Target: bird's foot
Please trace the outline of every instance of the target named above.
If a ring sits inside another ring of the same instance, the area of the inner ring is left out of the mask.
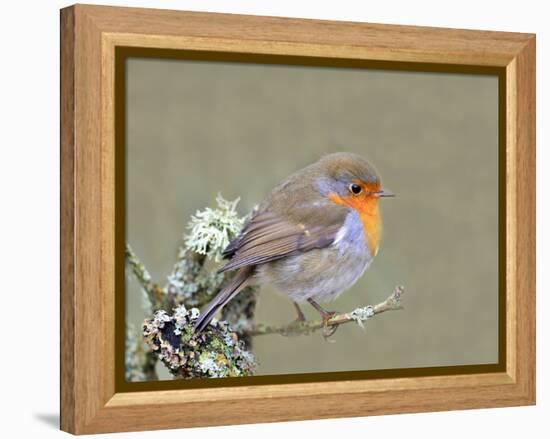
[[[306,321],[306,320],[305,316],[298,303],[297,302],[293,302],[294,305],[297,313],[297,316],[293,323],[296,324],[302,323],[302,322]]]
[[[339,325],[335,324],[329,325],[329,322],[332,317],[338,313],[335,311],[328,311],[326,310],[314,300],[310,298],[308,301],[320,314],[323,320],[323,336],[326,340],[333,335],[337,330]]]
[[[329,325],[329,321],[333,316],[337,314],[337,312],[335,311],[325,311],[325,313],[321,314],[323,319],[323,329],[322,333],[324,338],[327,339],[331,337],[337,330],[339,326],[338,324]]]

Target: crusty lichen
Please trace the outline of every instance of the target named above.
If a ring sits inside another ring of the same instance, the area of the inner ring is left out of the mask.
[[[246,350],[243,343],[231,329],[228,323],[214,320],[205,331],[196,335],[193,330],[193,325],[200,313],[197,308],[186,309],[182,304],[174,309],[172,316],[163,310],[157,311],[151,319],[146,319],[143,326],[143,333],[146,341],[152,349],[175,377],[182,378],[214,378],[248,376],[253,374],[257,363],[252,353]]]
[[[237,330],[239,337],[243,342],[247,349],[252,349],[252,336],[245,331],[240,331],[239,328],[247,327],[253,324],[254,320],[254,315],[256,307],[259,291],[258,287],[247,287],[231,300],[222,310],[221,319],[228,322]]]
[[[187,306],[201,306],[208,302],[219,290],[225,278],[224,274],[218,273],[214,270],[207,270],[203,269],[206,262],[206,257],[190,250],[182,247],[179,251],[177,260],[172,271],[167,278],[167,282],[164,288],[169,298],[169,302],[174,306],[184,304]]]
[[[142,381],[149,381],[158,379],[155,369],[156,361],[156,354],[153,353],[149,346],[145,344],[142,336],[133,325],[128,324],[126,329],[125,356],[125,376],[126,380],[131,382]]]

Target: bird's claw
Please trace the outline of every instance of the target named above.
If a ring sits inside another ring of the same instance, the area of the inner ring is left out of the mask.
[[[328,341],[328,340],[337,330],[339,326],[338,324],[329,325],[328,323],[331,318],[338,313],[335,311],[326,311],[323,315],[323,327],[322,334],[324,338]]]
[[[335,333],[339,325],[337,324],[333,324],[329,325],[328,322],[338,312],[334,311],[327,311],[312,298],[307,298],[308,302],[318,311],[321,316],[323,320],[323,336],[326,340]]]

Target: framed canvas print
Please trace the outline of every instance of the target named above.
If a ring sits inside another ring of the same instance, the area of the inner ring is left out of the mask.
[[[76,434],[534,404],[535,389],[535,36],[524,34],[78,5],[61,10],[61,429]]]

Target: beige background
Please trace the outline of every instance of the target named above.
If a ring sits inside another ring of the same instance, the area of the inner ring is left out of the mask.
[[[191,213],[213,203],[218,190],[227,198],[241,197],[240,211],[244,214],[286,175],[318,159],[324,153],[341,150],[358,152],[376,164],[385,186],[397,193],[396,199],[383,200],[384,234],[379,254],[360,282],[327,308],[344,311],[383,300],[397,283],[406,285],[405,310],[381,315],[369,321],[365,331],[352,324],[340,328],[329,344],[319,334],[290,338],[274,336],[256,337],[254,349],[260,363],[259,374],[293,373],[492,363],[498,358],[497,315],[497,241],[498,235],[497,138],[498,94],[496,77],[463,75],[235,64],[139,59],[128,61],[127,142],[127,240],[161,285],[171,269],[182,233]],[[296,317],[291,303],[264,287],[257,314],[258,321],[286,323]],[[140,309],[141,295],[135,282],[128,282],[128,319],[139,326],[144,316]],[[303,306],[309,317],[316,317],[315,311]]]

